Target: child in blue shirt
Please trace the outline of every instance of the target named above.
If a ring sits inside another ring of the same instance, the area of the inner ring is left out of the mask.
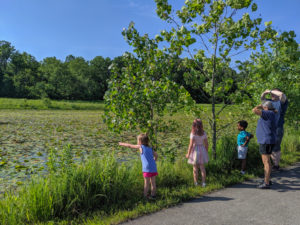
[[[237,137],[237,143],[238,159],[240,159],[242,163],[241,174],[245,174],[246,164],[246,158],[248,149],[248,145],[251,138],[253,138],[253,135],[250,133],[246,131],[246,129],[248,125],[247,121],[244,120],[240,120],[237,125],[237,129],[240,131]]]
[[[144,196],[145,198],[154,199],[156,198],[156,179],[155,179],[158,174],[157,172],[156,161],[158,157],[157,153],[149,146],[149,139],[147,135],[148,134],[139,134],[137,138],[137,145],[127,143],[119,142],[119,145],[139,150],[142,163],[142,169],[144,180]],[[151,195],[149,198],[148,194],[149,188],[151,184]]]

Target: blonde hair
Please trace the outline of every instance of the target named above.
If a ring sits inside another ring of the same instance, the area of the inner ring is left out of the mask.
[[[149,146],[149,138],[147,134],[139,134],[137,137],[138,144],[139,143],[143,145],[148,146]]]

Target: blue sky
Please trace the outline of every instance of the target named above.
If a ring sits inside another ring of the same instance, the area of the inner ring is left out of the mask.
[[[96,56],[100,56],[113,58],[131,50],[130,46],[125,42],[121,34],[122,28],[127,27],[131,20],[135,22],[137,28],[141,34],[148,33],[152,36],[159,33],[160,30],[167,28],[167,24],[156,16],[155,11],[155,4],[154,0],[0,0],[0,40],[4,40],[10,42],[15,48],[21,52],[25,51],[35,57],[39,61],[46,57],[55,56],[63,61],[67,55],[82,56],[87,60],[91,60]],[[260,13],[264,21],[273,21],[274,27],[282,31],[289,30],[294,30],[297,35],[297,40],[300,44],[300,0],[258,0],[258,13]],[[170,1],[176,8],[181,7],[184,0],[172,0]]]

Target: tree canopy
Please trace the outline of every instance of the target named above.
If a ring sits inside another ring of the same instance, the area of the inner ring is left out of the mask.
[[[154,148],[158,148],[157,139],[157,132],[167,130],[170,122],[163,117],[166,113],[171,114],[182,108],[186,105],[193,105],[194,102],[187,91],[181,86],[169,79],[171,70],[169,66],[174,63],[172,57],[164,53],[158,47],[157,41],[149,38],[148,35],[140,36],[132,22],[128,29],[124,29],[123,34],[129,45],[133,47],[135,55],[130,53],[125,53],[123,59],[124,64],[122,70],[114,64],[111,65],[112,73],[108,90],[105,95],[106,111],[106,121],[108,125],[112,130],[117,131],[128,129],[137,129],[149,135]]]
[[[261,26],[262,18],[251,18],[251,14],[257,10],[257,4],[251,0],[217,0],[213,1],[209,0],[186,0],[181,9],[174,12],[167,0],[155,0],[157,7],[156,14],[163,20],[171,24],[172,28],[169,30],[163,30],[155,39],[170,44],[165,49],[170,54],[182,55],[186,66],[190,68],[190,72],[186,73],[185,77],[197,85],[199,90],[204,90],[210,97],[209,101],[211,104],[212,113],[208,119],[212,129],[213,146],[212,146],[214,158],[216,158],[216,143],[218,128],[217,124],[218,118],[223,109],[229,104],[235,103],[244,92],[245,87],[236,82],[236,73],[231,68],[233,58],[238,55],[246,51],[257,51],[264,48],[266,41],[274,40],[277,32],[271,28],[271,22],[266,23],[264,28]],[[215,104],[222,101],[223,107],[218,111],[216,111]]]

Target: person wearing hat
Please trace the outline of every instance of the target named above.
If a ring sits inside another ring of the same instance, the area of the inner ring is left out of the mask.
[[[286,111],[288,107],[288,101],[286,95],[280,90],[276,88],[275,89],[269,90],[268,89],[263,92],[261,96],[261,100],[264,101],[271,101],[274,107],[277,111],[276,118],[276,126],[277,124],[276,133],[276,141],[275,146],[273,149],[271,156],[274,166],[273,165],[273,170],[279,170],[279,165],[281,154],[281,144],[284,133],[284,118]],[[271,98],[272,99],[266,99],[266,95],[267,95],[270,94]]]
[[[265,172],[264,182],[257,187],[265,190],[270,188],[270,183],[271,165],[270,158],[271,154],[276,142],[276,114],[277,112],[273,105],[271,101],[266,101],[252,109],[253,113],[261,117],[258,121],[256,131],[257,142],[259,143],[259,149],[264,167],[264,174]]]

